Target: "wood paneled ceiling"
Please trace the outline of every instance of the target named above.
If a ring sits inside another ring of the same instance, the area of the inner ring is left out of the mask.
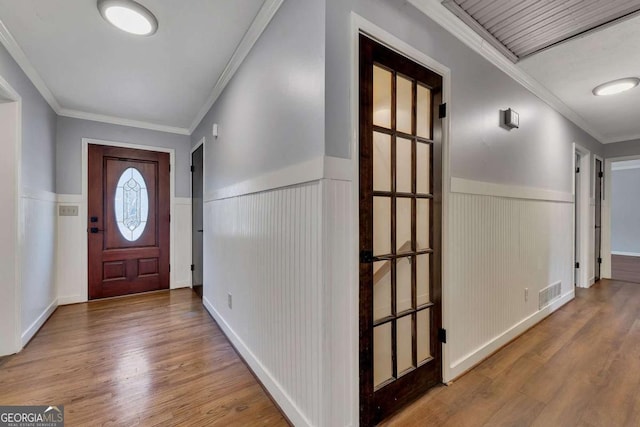
[[[640,0],[445,0],[441,3],[450,10],[494,46],[514,62],[562,42],[591,31],[602,28],[618,21],[635,16],[640,12]]]

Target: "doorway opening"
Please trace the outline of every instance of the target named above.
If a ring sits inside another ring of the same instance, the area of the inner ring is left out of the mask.
[[[629,282],[640,283],[640,185],[640,159],[629,160],[615,161],[611,163],[610,184],[610,195],[609,199],[611,227],[611,279]]]
[[[592,275],[593,264],[592,259],[592,224],[594,217],[590,205],[591,195],[590,190],[591,162],[590,164],[591,152],[577,144],[574,144],[574,282],[575,286],[586,288],[593,284]]]
[[[21,278],[23,238],[22,230],[23,226],[21,171],[22,157],[22,104],[20,96],[5,80],[0,77],[0,138],[2,142],[3,154],[0,158],[0,219],[4,225],[0,230],[0,291],[2,295],[0,302],[0,357],[18,352],[23,347],[22,332],[23,289]]]
[[[168,153],[94,144],[88,144],[88,182],[87,228],[88,236],[88,288],[89,300],[164,289],[169,289],[170,281],[170,161]]]
[[[203,239],[204,235],[203,222],[204,162],[204,139],[191,151],[191,191],[192,213],[192,262],[191,266],[192,276],[192,287],[195,293],[202,298],[203,294]]]

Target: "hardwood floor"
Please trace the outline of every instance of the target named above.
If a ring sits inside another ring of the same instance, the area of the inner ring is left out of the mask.
[[[383,424],[389,426],[515,426],[568,427],[572,426],[597,427],[640,426],[640,316],[640,286],[624,282],[603,280],[587,290],[578,288],[576,299],[562,308],[449,386],[439,386]]]
[[[65,404],[65,418],[67,426],[131,426],[135,425],[148,426],[275,426],[288,424],[202,306],[201,302],[189,288],[75,305],[59,307],[36,336],[23,351],[0,362],[0,405]]]
[[[288,425],[285,420],[190,290],[176,290],[59,308],[22,353],[0,360],[0,404],[64,404],[67,426],[113,425],[118,426],[228,426]],[[577,289],[577,298],[448,387],[440,385],[382,425],[388,426],[580,426],[585,427],[640,426],[640,285],[604,280],[587,290]]]
[[[631,282],[640,283],[640,257],[616,255],[612,255],[612,277],[616,280]]]

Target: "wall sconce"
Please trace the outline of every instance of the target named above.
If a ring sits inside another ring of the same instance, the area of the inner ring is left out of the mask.
[[[503,111],[503,126],[509,129],[519,128],[519,114],[515,111],[509,108],[509,109]]]

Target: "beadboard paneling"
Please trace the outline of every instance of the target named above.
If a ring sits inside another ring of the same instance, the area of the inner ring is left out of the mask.
[[[206,202],[204,224],[204,299],[205,305],[295,425],[322,425],[322,367],[326,350],[323,345],[322,309],[323,305],[322,188],[320,180],[309,183],[258,193]],[[228,303],[228,294],[232,294],[232,307]]]
[[[323,239],[324,265],[323,269],[324,281],[324,343],[323,372],[322,379],[324,383],[324,417],[319,425],[326,426],[346,426],[357,425],[359,404],[358,357],[359,352],[358,295],[358,264],[357,253],[358,243],[355,234],[353,182],[341,180],[322,180],[323,196]]]
[[[496,197],[492,196],[451,193],[449,200],[448,283],[444,284],[445,324],[448,331],[447,357],[445,371],[445,381],[455,378],[517,334],[523,322],[537,322],[538,291],[561,280],[563,300],[568,300],[573,294],[572,266],[573,246],[573,203]],[[525,302],[525,287],[529,290],[529,300]]]
[[[57,295],[55,283],[56,239],[56,194],[44,191],[36,191],[25,189],[22,196],[23,229],[21,285],[22,300],[21,307],[21,342],[23,346],[31,339],[53,312],[57,306]]]

